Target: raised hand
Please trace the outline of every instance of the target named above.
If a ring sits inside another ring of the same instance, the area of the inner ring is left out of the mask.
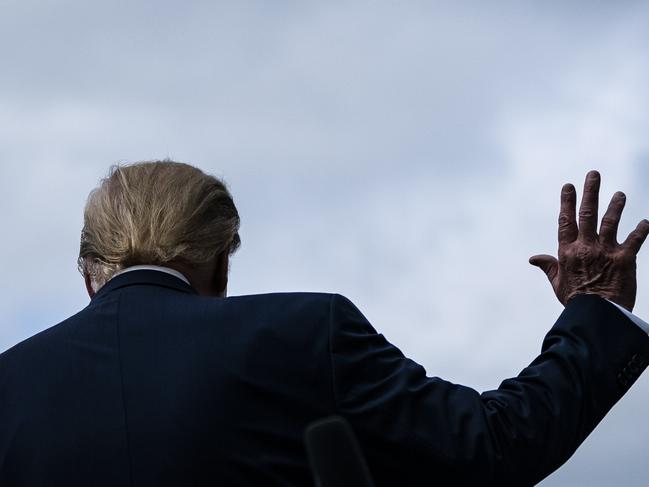
[[[576,193],[573,184],[566,184],[562,187],[558,235],[559,244],[558,259],[549,255],[537,255],[530,258],[530,263],[541,268],[547,276],[559,301],[565,305],[577,294],[596,294],[632,311],[636,301],[636,256],[649,233],[649,220],[642,220],[621,245],[617,241],[617,230],[626,199],[622,192],[615,193],[602,220],[599,235],[597,234],[598,206],[600,176],[597,171],[590,171],[586,177],[579,213],[579,227],[575,219],[576,203]]]

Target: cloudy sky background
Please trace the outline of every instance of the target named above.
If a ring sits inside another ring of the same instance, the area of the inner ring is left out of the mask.
[[[539,353],[541,341],[562,310],[542,272],[528,264],[529,255],[556,252],[556,224],[561,184],[571,181],[581,190],[586,171],[597,168],[602,174],[601,212],[616,189],[629,196],[620,232],[624,238],[649,211],[649,90],[649,7],[639,2],[446,2],[118,2],[0,0],[0,202],[3,222],[0,351],[78,311],[89,302],[76,263],[84,200],[112,163],[171,157],[227,179],[240,211],[242,246],[232,261],[229,295],[282,291],[340,292],[353,300],[380,332],[433,375],[484,390],[496,388],[503,378],[514,376]],[[641,486],[649,484],[649,377],[646,373],[564,467],[543,482],[542,486]],[[649,321],[649,252],[640,251],[637,315]]]

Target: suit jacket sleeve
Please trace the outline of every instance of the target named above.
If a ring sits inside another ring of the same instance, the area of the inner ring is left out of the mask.
[[[332,295],[330,306],[330,348],[335,411],[348,419],[358,436],[379,486],[399,481],[399,485],[423,485],[425,481],[469,481],[501,485],[533,485],[551,473],[567,460],[646,367],[649,359],[649,337],[609,301],[594,295],[579,295],[572,299],[544,339],[540,355],[516,377],[503,381],[498,389],[480,393],[471,388],[426,375],[424,368],[406,357],[375,330],[351,301],[341,295]]]

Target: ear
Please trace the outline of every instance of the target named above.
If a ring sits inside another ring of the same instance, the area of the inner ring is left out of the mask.
[[[87,292],[90,298],[92,299],[95,294],[95,292],[92,287],[90,275],[86,273],[84,273],[84,279]]]
[[[219,297],[226,297],[227,295],[228,274],[229,268],[229,254],[227,250],[217,255],[215,260],[214,281],[215,288]]]

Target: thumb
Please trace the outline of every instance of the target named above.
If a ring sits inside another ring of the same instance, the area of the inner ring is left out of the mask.
[[[557,274],[558,270],[558,262],[556,258],[552,256],[543,254],[544,255],[537,255],[533,256],[529,259],[529,263],[540,268],[547,276],[550,281],[553,281]]]

